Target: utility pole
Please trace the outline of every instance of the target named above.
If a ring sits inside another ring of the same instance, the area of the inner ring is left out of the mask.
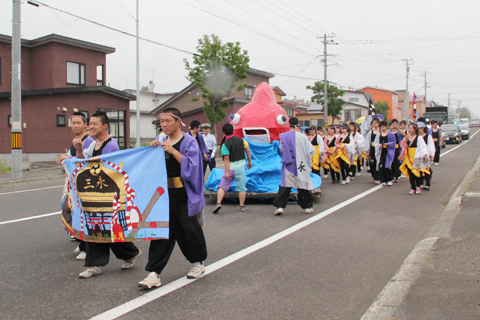
[[[424,97],[425,107],[425,111],[427,107],[427,72],[425,71],[426,72],[422,72],[422,74],[424,77],[424,81],[425,93]]]
[[[333,43],[333,39],[330,40],[330,42],[327,42],[327,38],[331,38],[335,37],[333,35],[329,36],[325,34],[324,34],[322,43],[324,44],[324,60],[323,58],[324,66],[324,106],[323,104],[324,110],[324,118],[325,126],[328,126],[328,92],[327,71],[327,45],[329,44],[333,45],[337,45],[337,43]],[[333,115],[332,116],[332,123],[334,122]]]
[[[448,99],[448,105],[447,103],[449,109],[450,107],[450,93],[447,93]]]
[[[11,74],[12,78],[11,87],[12,114],[11,119],[11,143],[12,165],[12,179],[22,178],[22,116],[21,93],[21,0],[13,0],[12,39],[12,63]]]
[[[135,147],[139,147],[141,146],[140,139],[141,139],[140,134],[140,91],[139,68],[139,0],[137,0],[136,3],[136,59],[136,139],[136,143]]]
[[[409,118],[411,114],[410,110],[409,99],[408,83],[409,71],[409,64],[411,61],[413,65],[413,61],[410,57],[410,59],[402,59],[406,64],[406,96],[405,101],[406,101],[405,105],[406,109],[407,119]]]

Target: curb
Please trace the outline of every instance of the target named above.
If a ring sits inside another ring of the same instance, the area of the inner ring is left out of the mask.
[[[361,320],[376,320],[383,319],[388,320],[392,318],[397,310],[401,305],[408,294],[412,286],[421,274],[421,270],[424,264],[431,256],[434,246],[439,239],[449,238],[452,225],[460,210],[463,197],[474,176],[480,168],[480,155],[475,161],[475,165],[471,168],[452,195],[446,207],[438,219],[428,233],[425,239],[421,240],[411,252],[393,277],[382,290],[373,303],[361,318]]]
[[[56,180],[63,180],[65,179],[65,175],[63,173],[61,174],[37,178],[27,179],[16,180],[6,181],[0,181],[0,186],[1,188],[8,187],[20,186],[29,185],[36,185],[49,182],[49,181]]]

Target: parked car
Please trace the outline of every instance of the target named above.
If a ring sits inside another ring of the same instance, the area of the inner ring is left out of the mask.
[[[441,148],[446,148],[446,135],[444,131],[442,129],[441,133],[442,137],[442,143]]]
[[[469,139],[469,135],[470,131],[469,126],[466,124],[462,124],[458,126],[461,132],[462,140],[467,140]]]
[[[479,127],[480,125],[480,118],[476,117],[475,118],[471,118],[470,122],[470,126],[473,126],[471,127],[475,126]]]
[[[461,132],[458,125],[456,124],[443,124],[441,127],[443,132],[445,133],[445,139],[446,143],[452,142],[457,144],[462,142],[462,138]]]

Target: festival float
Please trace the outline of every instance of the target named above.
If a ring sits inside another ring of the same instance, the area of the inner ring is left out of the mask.
[[[276,101],[273,90],[268,83],[264,82],[257,86],[251,101],[229,117],[229,121],[234,127],[234,135],[243,138],[248,142],[251,153],[253,167],[246,170],[247,198],[274,198],[279,189],[281,177],[281,158],[279,134],[289,131],[289,118],[285,111]],[[225,169],[213,169],[205,185],[206,189],[205,198],[216,197],[218,187]],[[315,187],[314,196],[320,197],[321,193],[320,187],[322,182],[320,176],[310,173]],[[238,193],[235,192],[235,181],[226,194],[224,198],[238,198]],[[297,195],[296,189],[292,189],[293,198]]]

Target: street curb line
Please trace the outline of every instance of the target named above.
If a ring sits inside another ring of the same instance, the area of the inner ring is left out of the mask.
[[[64,179],[65,175],[63,173],[50,176],[38,178],[27,179],[17,180],[13,180],[0,182],[0,187],[12,187],[18,185],[25,185],[25,184],[29,185],[33,184],[37,184],[41,182],[47,182],[50,180],[60,179]]]
[[[460,211],[463,194],[464,194],[476,173],[480,167],[480,155],[475,161],[474,165],[469,171],[456,189],[442,213],[428,233],[426,238],[417,243],[416,247],[410,253],[396,273],[383,289],[377,297],[374,302],[361,318],[361,320],[388,320],[392,318],[397,310],[401,305],[415,282],[420,277],[423,264],[430,258],[434,246],[437,241],[442,238],[449,238],[451,227],[456,217]]]

